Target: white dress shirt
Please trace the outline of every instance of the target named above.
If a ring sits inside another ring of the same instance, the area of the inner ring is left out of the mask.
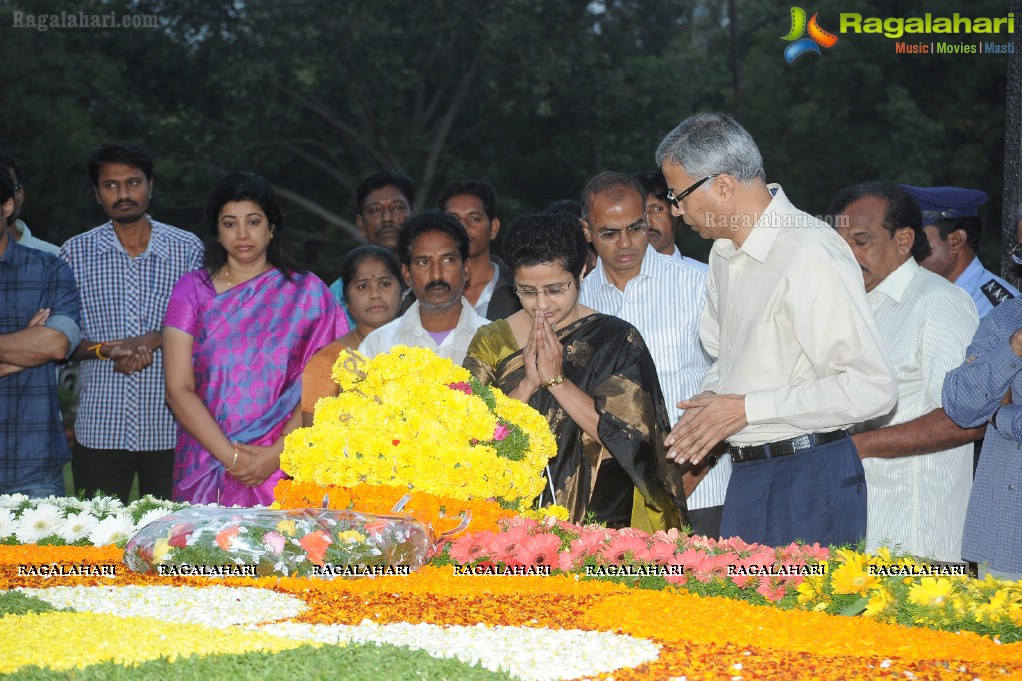
[[[962,364],[979,321],[975,305],[967,293],[945,279],[922,268],[911,257],[867,295],[890,356],[898,387],[898,404],[890,414],[870,420],[853,430],[863,431],[905,423],[942,407],[941,395],[945,374]],[[863,459],[868,491],[867,550],[873,552],[880,546],[898,547],[917,556],[946,561],[961,561],[962,534],[972,483],[973,443],[969,443],[955,448],[927,454],[887,459],[874,457]]]
[[[718,357],[703,382],[703,390],[744,395],[748,425],[727,440],[741,446],[784,440],[812,432],[834,431],[886,413],[895,405],[897,392],[884,343],[866,299],[861,270],[846,242],[827,224],[793,207],[778,185],[769,185],[774,196],[740,249],[729,239],[717,239],[711,251],[707,304],[702,315],[700,337],[708,354]]]
[[[617,288],[607,276],[602,261],[581,284],[579,302],[600,312],[624,319],[638,329],[646,343],[654,360],[672,427],[680,419],[681,413],[676,402],[696,395],[711,362],[699,342],[699,318],[706,299],[706,274],[699,269],[647,246],[638,274],[626,283],[624,291]],[[723,505],[731,470],[731,460],[725,456],[702,480],[687,500],[689,510]]]
[[[691,265],[698,269],[704,273],[708,271],[708,265],[701,261],[691,258],[683,256],[677,245],[675,243],[673,252],[670,257],[672,257],[680,261]]]
[[[457,324],[438,346],[421,324],[420,304],[417,300],[402,316],[368,334],[359,346],[358,351],[370,358],[387,351],[398,345],[427,348],[432,350],[438,355],[449,359],[455,363],[461,365],[477,329],[490,322],[486,318],[479,315],[464,297],[461,297],[461,314]]]

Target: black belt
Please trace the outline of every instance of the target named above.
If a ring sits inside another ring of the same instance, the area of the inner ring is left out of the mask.
[[[797,451],[833,442],[845,438],[848,434],[844,429],[825,433],[811,433],[790,439],[761,445],[740,447],[731,445],[728,450],[734,463],[738,463],[769,458],[775,458],[793,454]]]

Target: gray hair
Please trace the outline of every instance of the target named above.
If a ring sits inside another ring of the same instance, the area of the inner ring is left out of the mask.
[[[757,178],[766,179],[761,154],[751,135],[731,116],[725,113],[706,113],[691,117],[681,123],[665,137],[658,147],[655,158],[657,165],[662,167],[665,162],[681,166],[688,175],[698,179],[716,173],[726,173],[743,184]]]

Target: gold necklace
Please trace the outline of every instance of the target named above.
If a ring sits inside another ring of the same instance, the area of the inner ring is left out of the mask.
[[[226,265],[221,273],[221,277],[225,280],[227,288],[229,288],[232,286],[229,275],[229,269]]]
[[[363,340],[358,331],[357,325],[353,330],[357,344],[358,345],[360,345]]]

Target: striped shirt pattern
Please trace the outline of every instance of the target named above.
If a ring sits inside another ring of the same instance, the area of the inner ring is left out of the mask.
[[[676,403],[697,394],[701,383],[710,365],[699,339],[699,322],[702,309],[706,301],[706,273],[684,261],[658,253],[648,245],[638,274],[626,284],[624,291],[619,290],[607,277],[601,261],[591,274],[584,279],[580,287],[580,303],[603,313],[620,317],[637,328],[645,341],[654,360],[672,427],[682,415]],[[723,457],[700,483],[687,500],[689,510],[723,505],[731,470],[730,457]]]
[[[961,364],[978,322],[977,309],[967,293],[940,276],[921,268],[911,257],[866,295],[888,350],[898,388],[898,401],[893,411],[852,428],[855,432],[872,430],[909,422],[942,407],[941,393],[946,373]],[[960,561],[963,528],[972,482],[973,444],[967,444],[922,455],[891,458],[868,457],[862,460],[868,488],[866,547],[872,553],[880,546],[897,547],[914,555],[945,561]]]
[[[201,241],[193,234],[150,219],[152,231],[147,250],[133,259],[123,248],[110,222],[68,240],[61,249],[61,256],[70,266],[76,278],[82,301],[82,335],[89,342],[106,342],[161,331],[169,297],[176,281],[185,273],[201,268],[203,249]],[[176,435],[175,420],[165,401],[165,387],[162,352],[156,352],[152,366],[128,376],[115,372],[111,361],[86,361],[81,364],[82,389],[75,427],[77,441],[89,448],[146,451],[173,449]]]

